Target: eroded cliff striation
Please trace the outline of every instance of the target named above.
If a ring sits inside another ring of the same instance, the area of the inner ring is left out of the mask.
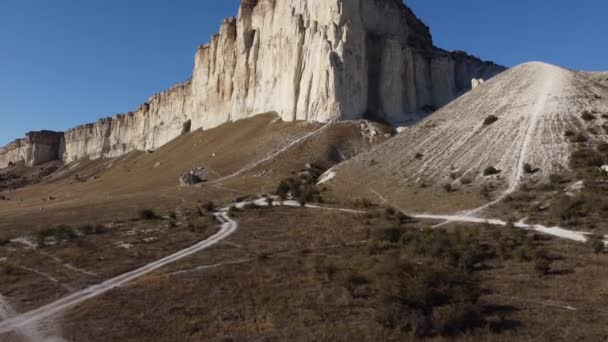
[[[147,103],[142,104],[136,111],[98,120],[96,123],[83,125],[69,130],[65,132],[65,152],[62,158],[68,162],[88,157],[92,159],[117,157],[135,150],[154,150],[174,139],[182,133],[183,127],[190,117],[191,82],[186,82],[159,94],[152,96]]]
[[[57,155],[69,162],[82,158],[116,157],[134,150],[156,149],[180,135],[186,129],[209,129],[230,121],[242,119],[263,113],[275,112],[285,121],[302,120],[324,122],[349,119],[372,118],[400,125],[420,116],[421,111],[441,107],[471,88],[471,79],[488,79],[505,69],[501,66],[480,60],[462,52],[448,52],[434,47],[429,29],[399,0],[243,0],[237,17],[226,19],[209,43],[198,48],[191,80],[153,97],[134,112],[109,118],[68,130],[65,134],[65,152],[57,150]],[[21,142],[0,151],[0,165],[25,156]]]
[[[64,134],[62,132],[42,131],[37,132],[30,132],[26,134],[26,138],[16,140],[4,147],[0,148],[0,168],[6,168],[12,163],[24,161],[27,166],[34,166],[49,161],[62,159],[65,148]]]

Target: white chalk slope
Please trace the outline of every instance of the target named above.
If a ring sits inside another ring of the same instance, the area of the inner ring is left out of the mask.
[[[488,179],[482,173],[489,165],[501,170],[500,179],[503,193],[512,192],[525,177],[530,177],[523,170],[525,163],[541,170],[534,177],[545,176],[567,168],[572,145],[564,134],[566,130],[587,130],[592,127],[599,133],[590,139],[608,140],[602,126],[608,123],[600,114],[608,114],[608,86],[598,80],[597,74],[575,72],[541,62],[532,62],[515,67],[497,76],[488,82],[454,101],[416,125],[408,128],[398,136],[373,150],[338,167],[337,174],[353,172],[367,184],[386,183],[385,177],[392,180],[392,184],[406,185],[428,181],[432,184],[442,184],[447,181],[451,182],[455,175],[481,184]],[[584,110],[595,111],[597,119],[591,122],[584,121],[581,117]],[[491,115],[497,116],[498,121],[490,125],[484,125],[484,120]],[[379,166],[370,171],[370,164]]]

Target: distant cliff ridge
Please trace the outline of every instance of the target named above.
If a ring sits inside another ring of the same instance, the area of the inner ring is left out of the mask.
[[[30,166],[45,161],[40,151],[50,148],[58,149],[47,154],[69,162],[82,158],[116,157],[134,150],[156,149],[180,135],[186,125],[192,129],[209,129],[227,122],[247,118],[261,113],[276,112],[285,121],[301,120],[323,122],[369,117],[397,124],[407,121],[422,108],[439,108],[470,89],[472,79],[489,79],[505,69],[493,63],[482,61],[463,52],[448,52],[435,47],[428,28],[399,0],[242,0],[238,17],[225,20],[209,44],[200,47],[196,54],[192,79],[154,96],[134,112],[102,120],[68,130],[57,145],[20,140],[0,149],[0,167],[6,167],[8,163],[23,160]]]
[[[26,138],[16,140],[4,147],[0,148],[0,168],[6,167],[12,162],[16,162],[25,161],[27,166],[34,166],[46,162],[61,159],[63,158],[65,145],[64,140],[64,133],[60,132],[44,131],[38,132],[30,132],[26,134]]]

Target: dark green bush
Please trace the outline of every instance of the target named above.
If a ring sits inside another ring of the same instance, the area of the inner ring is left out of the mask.
[[[305,177],[293,177],[281,181],[277,189],[276,193],[282,200],[286,199],[290,196],[303,205],[308,202],[321,201],[321,195],[315,184],[316,179],[312,178],[312,179]]]
[[[77,231],[73,228],[67,225],[59,225],[59,226],[47,228],[40,231],[37,234],[38,245],[42,247],[47,246],[49,239],[53,239],[59,242],[66,240],[70,240],[78,238],[80,236]]]
[[[533,265],[534,271],[538,274],[542,276],[549,274],[551,270],[551,260],[546,254],[544,251],[540,250],[535,255],[533,261]]]
[[[372,208],[376,205],[370,199],[366,198],[358,198],[352,201],[352,206],[356,208],[365,208],[367,209]]]
[[[498,117],[494,116],[495,115],[491,115],[487,117],[486,118],[483,123],[485,127],[486,126],[491,125],[499,120]]]
[[[143,220],[153,220],[158,218],[157,214],[151,209],[143,209],[138,212],[138,214],[139,218]]]
[[[483,174],[485,175],[483,176],[489,176],[499,174],[501,171],[492,166],[490,166],[485,169],[484,170]]]
[[[603,236],[597,235],[592,235],[590,236],[589,236],[586,243],[591,249],[594,253],[598,254],[602,253],[605,249],[605,245]]]
[[[592,167],[601,167],[604,163],[602,155],[598,152],[590,148],[581,148],[573,152],[570,159],[570,166],[574,169],[582,169]]]
[[[556,218],[563,224],[569,226],[578,225],[582,219],[588,215],[588,208],[586,205],[585,197],[581,195],[574,197],[563,195],[556,198],[552,203],[550,210],[552,217]]]
[[[102,225],[98,225],[86,224],[79,227],[78,230],[80,232],[84,235],[98,235],[106,233],[107,231],[106,227]]]
[[[573,143],[584,143],[588,141],[589,140],[588,136],[584,133],[580,132],[576,132],[573,136],[570,137],[570,141]]]
[[[524,172],[530,174],[538,173],[539,169],[533,167],[531,164],[525,163],[523,169],[524,167]]]
[[[597,119],[590,111],[586,110],[582,113],[581,117],[583,120],[588,121],[592,121]]]
[[[384,269],[378,275],[380,288],[377,309],[377,320],[387,327],[411,333],[418,337],[424,337],[462,333],[480,324],[483,320],[478,302],[481,295],[481,291],[478,280],[470,274],[436,263],[419,265],[402,260],[395,265]],[[453,313],[448,315],[440,315],[446,311]]]
[[[214,202],[212,201],[206,201],[201,204],[201,208],[202,208],[208,212],[209,213],[213,212],[216,210],[216,206]]]

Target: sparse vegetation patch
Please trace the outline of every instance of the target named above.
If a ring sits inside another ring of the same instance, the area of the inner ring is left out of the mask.
[[[490,166],[485,169],[484,170],[483,174],[485,175],[483,176],[489,176],[496,175],[500,173],[501,173],[501,171],[492,166]]]
[[[158,216],[154,210],[150,209],[143,209],[138,212],[138,214],[139,218],[143,220],[154,220],[158,218]]]
[[[303,205],[308,202],[322,202],[321,191],[317,188],[316,184],[319,178],[324,171],[322,168],[309,164],[308,164],[305,169],[299,172],[296,176],[288,178],[280,182],[277,189],[276,194],[283,200],[290,198],[295,199]]]
[[[588,121],[592,121],[597,119],[595,115],[593,115],[590,111],[586,110],[582,113],[581,117],[583,120]]]
[[[491,125],[499,120],[495,115],[491,115],[487,117],[486,118],[483,123],[484,126],[488,126]]]

